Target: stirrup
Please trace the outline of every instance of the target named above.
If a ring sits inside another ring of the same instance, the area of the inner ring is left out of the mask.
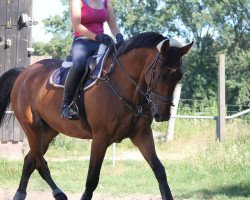
[[[64,104],[61,108],[60,112],[61,116],[61,118],[69,119],[70,120],[79,120],[79,116],[78,107],[76,111],[71,108],[72,102],[71,104],[67,105],[69,104]]]

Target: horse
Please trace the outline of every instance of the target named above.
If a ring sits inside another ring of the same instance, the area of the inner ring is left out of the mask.
[[[150,166],[158,182],[162,200],[172,200],[173,198],[167,179],[165,169],[157,156],[151,126],[153,120],[160,122],[169,120],[171,114],[170,109],[173,104],[173,92],[177,83],[181,80],[183,75],[182,56],[186,54],[192,46],[193,42],[184,46],[175,41],[155,32],[145,32],[132,37],[119,46],[116,51],[111,51],[105,63],[101,76],[93,87],[83,93],[79,90],[76,100],[80,114],[80,120],[68,120],[60,117],[59,111],[63,93],[62,89],[53,87],[48,81],[51,74],[62,65],[62,60],[56,59],[46,59],[33,64],[26,68],[13,68],[3,74],[0,78],[0,121],[2,125],[7,107],[11,105],[15,115],[25,133],[31,150],[25,155],[20,183],[13,200],[24,200],[27,194],[26,190],[29,179],[35,168],[52,190],[53,197],[57,200],[66,200],[67,196],[57,186],[52,178],[44,156],[52,140],[60,133],[73,137],[83,139],[92,139],[88,173],[85,188],[81,200],[90,200],[98,184],[101,166],[107,149],[112,143],[120,142],[125,138],[129,138],[142,154]]]

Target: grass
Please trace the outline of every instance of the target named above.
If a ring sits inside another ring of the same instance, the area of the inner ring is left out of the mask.
[[[168,176],[168,180],[173,193],[178,199],[205,199],[222,200],[226,199],[241,200],[250,199],[250,138],[249,125],[241,121],[235,121],[227,123],[226,142],[223,144],[215,142],[215,132],[213,122],[209,121],[177,120],[177,127],[174,141],[167,144],[161,141],[157,141],[157,151],[166,169]],[[90,141],[83,141],[60,136],[52,145],[46,157],[53,177],[55,181],[62,190],[73,193],[83,191],[88,168],[88,161],[84,158],[89,156]],[[106,159],[103,165],[100,182],[97,189],[97,193],[108,193],[113,195],[124,194],[159,194],[158,185],[151,170],[145,161],[141,161],[117,160],[116,166],[112,166],[111,160]],[[0,189],[6,189],[18,186],[22,165],[22,161],[9,161],[1,159],[0,162]],[[40,177],[36,171],[32,176],[29,186],[29,190],[49,190],[48,186]],[[138,151],[128,139],[117,145],[117,156],[126,151]],[[165,124],[157,124],[157,131],[161,131],[166,130]],[[112,152],[110,147],[105,158],[110,158]],[[61,162],[59,158],[64,158]]]

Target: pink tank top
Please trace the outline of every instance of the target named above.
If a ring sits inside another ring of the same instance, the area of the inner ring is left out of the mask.
[[[82,0],[83,6],[82,4],[81,13],[81,24],[83,25],[89,30],[96,34],[100,34],[104,33],[104,30],[103,25],[106,20],[107,22],[108,17],[107,4],[107,0],[104,0],[104,8],[100,9],[95,9],[91,7],[83,0]],[[81,36],[78,32],[74,32],[74,36]]]

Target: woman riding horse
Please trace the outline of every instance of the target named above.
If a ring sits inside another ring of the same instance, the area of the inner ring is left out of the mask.
[[[87,70],[85,67],[87,59],[89,56],[94,54],[98,49],[101,43],[108,46],[111,44],[111,39],[108,35],[104,34],[104,30],[103,25],[105,21],[107,21],[111,31],[116,38],[117,42],[119,43],[123,42],[123,37],[117,25],[115,18],[114,12],[110,0],[71,0],[71,19],[74,31],[74,37],[71,52],[73,60],[73,65],[70,70],[65,83],[63,99],[60,112],[61,113],[61,117],[72,120],[79,120],[79,115],[78,111],[73,109],[71,105],[77,89],[77,87],[81,79],[85,78]]]
[[[129,138],[138,148],[152,169],[159,184],[162,200],[169,200],[173,199],[167,180],[165,170],[156,154],[151,125],[153,118],[157,121],[169,121],[174,88],[183,75],[181,58],[189,51],[193,43],[183,46],[173,40],[169,40],[160,34],[152,32],[146,32],[133,37],[120,46],[117,52],[113,51],[106,60],[103,72],[96,85],[82,94],[78,101],[80,109],[80,120],[68,120],[60,117],[59,112],[63,92],[61,88],[56,88],[49,84],[49,76],[62,65],[62,61],[55,59],[42,60],[24,69],[16,68],[5,72],[0,78],[0,123],[2,123],[8,105],[11,104],[13,111],[28,139],[30,150],[25,157],[20,183],[13,200],[24,200],[29,179],[34,170],[37,169],[42,178],[46,181],[53,191],[53,195],[56,200],[66,200],[67,196],[58,188],[52,178],[44,156],[52,140],[60,133],[73,137],[84,139],[92,139],[89,167],[85,190],[80,200],[90,200],[98,184],[101,166],[107,149],[112,143],[121,141],[125,138]]]

